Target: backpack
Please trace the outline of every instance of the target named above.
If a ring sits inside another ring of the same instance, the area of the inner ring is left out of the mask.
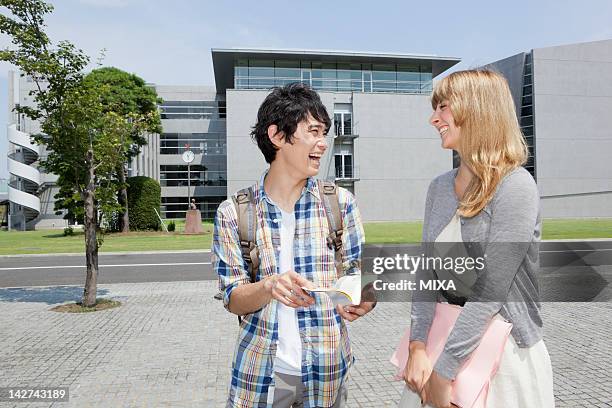
[[[232,197],[237,213],[237,218],[240,246],[243,258],[247,263],[250,281],[255,284],[260,263],[259,254],[259,250],[256,244],[257,216],[255,212],[255,204],[252,188],[246,188],[239,191]],[[329,226],[328,236],[326,240],[328,248],[334,250],[335,256],[335,266],[339,278],[342,273],[342,240],[343,228],[337,192],[337,187],[334,183],[329,181],[317,180],[318,187],[320,192]]]
[[[257,273],[260,265],[259,250],[256,244],[257,217],[255,209],[254,195],[250,187],[238,191],[232,198],[236,209],[240,248],[243,258],[247,264],[250,282],[255,283],[257,279]],[[337,185],[329,181],[317,180],[318,187],[320,192],[329,226],[328,234],[326,241],[328,248],[334,250],[336,274],[339,278],[343,273],[342,258],[342,243],[343,225],[339,205]],[[215,295],[215,299],[221,300],[223,296],[222,292]],[[242,317],[238,316],[239,323]]]

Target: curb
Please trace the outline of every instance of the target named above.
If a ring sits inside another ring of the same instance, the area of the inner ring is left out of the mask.
[[[204,250],[170,250],[148,251],[141,251],[119,252],[99,252],[98,257],[105,256],[130,255],[136,255],[159,254],[177,254],[200,253],[210,253],[211,251],[209,248]],[[85,256],[84,252],[80,253],[54,253],[32,254],[22,254],[0,255],[0,259],[5,258],[37,257],[57,257],[61,256],[68,257],[81,256]]]

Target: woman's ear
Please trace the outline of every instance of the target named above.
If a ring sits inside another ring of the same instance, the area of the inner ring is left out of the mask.
[[[276,148],[280,148],[284,143],[285,142],[284,137],[284,133],[281,131],[279,131],[278,126],[274,124],[273,124],[269,126],[268,125],[267,133],[269,138],[272,143]]]

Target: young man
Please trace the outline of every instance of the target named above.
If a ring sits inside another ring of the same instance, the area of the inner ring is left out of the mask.
[[[256,242],[260,261],[255,282],[250,278],[249,264],[242,254],[237,208],[231,198],[220,205],[216,215],[213,244],[213,264],[218,276],[224,304],[229,311],[242,317],[233,361],[231,383],[227,407],[344,407],[346,399],[346,375],[353,361],[345,320],[352,321],[368,313],[374,304],[364,301],[357,306],[335,307],[326,294],[311,294],[301,288],[331,287],[341,274],[360,274],[360,258],[364,235],[359,213],[353,195],[339,187],[336,196],[342,220],[341,266],[336,266],[334,246],[328,244],[329,224],[323,194],[314,178],[319,172],[321,158],[327,149],[326,136],[331,120],[317,93],[305,85],[296,83],[272,90],[261,106],[252,135],[270,166],[259,182],[250,188],[256,221]]]

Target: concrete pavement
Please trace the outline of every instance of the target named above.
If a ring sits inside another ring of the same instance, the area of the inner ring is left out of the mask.
[[[212,298],[217,289],[214,281],[99,284],[99,295],[123,301],[123,306],[106,311],[76,315],[50,312],[52,305],[79,299],[82,292],[81,286],[6,288],[0,290],[0,386],[68,386],[71,401],[63,403],[0,403],[1,407],[222,407],[226,396],[237,325],[235,317],[226,312],[220,303]],[[557,407],[610,407],[612,399],[612,380],[609,373],[612,369],[609,340],[612,335],[612,303],[594,302],[590,303],[545,303],[542,310],[545,323],[545,340],[553,362]],[[357,360],[352,370],[349,388],[349,407],[395,407],[402,388],[402,383],[392,381],[393,369],[388,360],[402,332],[409,324],[409,303],[381,303],[372,313],[348,326]]]

